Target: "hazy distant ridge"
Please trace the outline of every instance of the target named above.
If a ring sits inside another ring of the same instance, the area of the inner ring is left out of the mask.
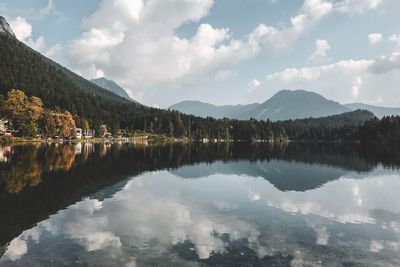
[[[371,111],[373,113],[379,118],[381,118],[385,116],[400,115],[400,108],[384,107],[377,106],[364,104],[360,103],[352,103],[350,104],[345,104],[346,107],[351,109],[352,110],[362,109]]]
[[[291,91],[289,90],[282,90],[263,103],[259,104],[258,103],[246,105],[217,106],[196,101],[184,101],[171,106],[170,109],[177,110],[184,113],[205,117],[210,116],[218,118],[226,117],[236,119],[248,119],[253,118],[266,120],[269,119],[273,121],[291,119],[299,119],[311,117],[323,117],[347,112],[351,110],[337,102],[332,101],[327,99],[322,96],[315,93],[302,90]]]
[[[179,111],[183,113],[204,117],[208,116],[217,118],[248,119],[253,118],[263,120],[269,119],[273,121],[293,119],[314,118],[324,117],[343,113],[360,109],[367,110],[373,113],[380,118],[389,115],[396,115],[400,114],[400,108],[391,108],[381,107],[363,104],[349,104],[343,105],[338,102],[330,100],[316,93],[303,90],[281,90],[269,99],[261,104],[257,103],[246,105],[229,105],[219,106],[197,101],[183,101],[169,107],[170,109]]]

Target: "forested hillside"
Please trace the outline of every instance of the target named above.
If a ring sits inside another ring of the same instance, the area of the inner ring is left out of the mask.
[[[286,130],[287,135],[294,140],[336,140],[340,139],[345,140],[357,140],[358,130],[357,125],[361,125],[365,122],[371,120],[375,120],[374,114],[365,110],[358,110],[351,112],[347,112],[342,114],[318,118],[313,118],[281,121],[276,123]]]

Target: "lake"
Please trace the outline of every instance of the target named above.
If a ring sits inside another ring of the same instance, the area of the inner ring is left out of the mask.
[[[195,143],[187,145],[150,146],[126,144],[61,144],[4,146],[0,148],[0,266],[275,266],[400,266],[400,149],[394,147],[329,144],[244,144],[206,144]]]

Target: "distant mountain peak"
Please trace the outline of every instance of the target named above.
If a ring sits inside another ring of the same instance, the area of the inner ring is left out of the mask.
[[[5,34],[11,36],[15,38],[16,37],[11,27],[7,21],[4,17],[0,16],[0,34]]]
[[[299,89],[293,90],[284,89],[279,91],[274,95],[270,98],[277,97],[300,97],[298,96],[307,97],[316,97],[322,99],[326,99],[325,97],[317,93],[312,91],[308,91],[303,89]]]
[[[124,98],[132,101],[137,102],[131,98],[127,93],[124,88],[123,88],[115,82],[104,77],[100,77],[100,78],[93,79],[90,81],[101,87],[107,90]]]
[[[98,77],[100,78],[95,78],[91,80],[102,81],[111,81],[109,80],[104,77]]]

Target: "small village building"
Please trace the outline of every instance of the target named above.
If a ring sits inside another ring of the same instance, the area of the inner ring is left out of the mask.
[[[0,133],[2,133],[6,132],[9,128],[9,121],[4,119],[0,119]]]
[[[82,129],[80,128],[76,128],[75,131],[75,136],[77,139],[81,139],[82,137]]]
[[[126,132],[127,131],[123,130],[120,129],[117,134],[117,138],[122,138],[126,137]]]
[[[83,132],[83,138],[86,139],[90,139],[94,137],[95,133],[96,132],[92,129],[90,129],[88,130]]]
[[[100,135],[101,137],[105,137],[109,134],[108,133],[107,125],[104,124],[100,126]]]

